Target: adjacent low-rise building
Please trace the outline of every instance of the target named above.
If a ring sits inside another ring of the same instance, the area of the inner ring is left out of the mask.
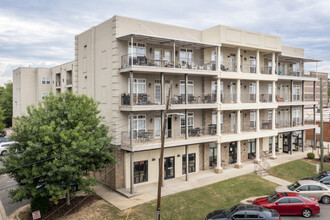
[[[280,36],[253,32],[220,25],[204,30],[199,30],[156,23],[119,16],[114,17],[80,34],[75,37],[75,61],[52,68],[21,68],[14,70],[14,117],[24,114],[26,106],[41,101],[44,94],[51,92],[58,93],[68,91],[78,94],[85,94],[99,101],[101,113],[105,118],[105,124],[110,127],[109,135],[113,137],[113,143],[119,147],[116,153],[118,164],[107,170],[98,176],[104,183],[115,189],[123,188],[132,190],[136,186],[152,183],[158,181],[158,174],[163,120],[166,116],[164,172],[165,181],[172,178],[184,177],[188,178],[189,174],[203,170],[212,169],[221,176],[222,170],[231,165],[241,168],[246,160],[258,163],[265,157],[275,158],[278,153],[291,153],[295,150],[303,150],[305,143],[305,130],[318,127],[313,123],[306,123],[304,119],[304,105],[316,106],[315,93],[304,95],[305,82],[312,82],[313,86],[318,79],[304,68],[304,63],[319,61],[304,57],[304,49],[283,46]],[[166,100],[170,100],[169,112],[165,116]]]

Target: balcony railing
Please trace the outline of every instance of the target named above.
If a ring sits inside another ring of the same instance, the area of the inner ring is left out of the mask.
[[[263,74],[272,74],[272,67],[266,66],[265,67],[261,67],[260,72]]]
[[[124,68],[129,67],[127,66],[132,66],[133,61],[133,65],[140,66],[162,67],[163,68],[174,68],[187,69],[200,70],[215,71],[216,69],[216,62],[214,61],[203,59],[193,58],[195,57],[189,58],[184,58],[180,57],[176,59],[175,66],[173,60],[171,60],[163,58],[158,59],[154,58],[150,58],[143,54],[134,54],[133,60],[132,62],[132,58],[130,54],[126,54],[121,57],[121,67]]]
[[[300,118],[296,119],[298,118],[293,118],[293,124],[294,128],[296,126],[301,126],[302,124],[302,122]]]
[[[246,94],[242,93],[241,96],[241,102],[244,103],[255,103],[256,101],[256,94]]]
[[[216,94],[205,94],[201,93],[203,94],[188,94],[188,103],[191,104],[207,104],[216,103]],[[182,95],[172,95],[171,98],[171,103],[174,104],[186,104],[185,100],[186,98],[185,94],[180,94]]]
[[[152,102],[151,103],[151,99],[149,95],[145,93],[142,93],[138,94],[133,94],[133,105],[147,105],[156,104]],[[124,105],[131,105],[130,100],[130,94],[123,93],[121,96],[121,104]]]
[[[276,124],[276,128],[283,128],[290,127],[290,122],[285,120],[281,121],[277,121]]]
[[[263,102],[265,103],[266,102],[272,102],[272,94],[260,94],[260,100],[258,101]]]
[[[138,131],[133,131],[133,144],[142,143],[146,143],[151,144],[156,143],[160,143],[160,138],[161,132],[160,130],[154,131],[156,130],[140,130]],[[204,137],[214,136],[217,134],[216,131],[216,126],[212,125],[208,126],[203,126],[199,127],[191,128],[188,129],[188,138],[191,139],[199,138]],[[166,132],[166,140],[164,141],[169,142],[179,140],[184,140],[185,138],[185,133],[186,129],[184,128],[180,128],[176,129],[167,129]],[[126,131],[122,131],[121,134],[121,140],[122,144],[129,145],[130,143],[130,132]]]
[[[272,120],[262,120],[260,123],[260,129],[272,129]]]
[[[61,86],[61,82],[60,81],[56,81],[56,87],[60,87]]]
[[[67,79],[66,82],[67,85],[72,85],[72,79]]]
[[[234,93],[223,93],[225,94],[221,94],[221,102],[224,103],[235,103],[236,101],[236,94]]]
[[[237,71],[237,67],[236,62],[224,61],[223,61],[221,65],[221,70],[224,71],[235,72]]]
[[[232,134],[236,133],[237,129],[236,131],[236,124],[233,125],[229,124],[222,124],[221,129],[221,133],[224,134]]]
[[[256,131],[256,121],[251,121],[248,123],[242,123],[242,128],[241,126],[242,131],[247,132]]]
[[[248,73],[256,73],[256,65],[252,65],[248,63],[246,64],[242,64],[241,67],[241,72]]]

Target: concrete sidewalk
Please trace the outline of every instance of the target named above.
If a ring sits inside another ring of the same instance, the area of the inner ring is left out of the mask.
[[[198,172],[189,175],[189,181],[185,181],[184,177],[166,180],[163,188],[162,189],[162,197],[188,190],[198,188],[231,178],[236,177],[254,172],[254,163],[251,161],[243,163],[243,168],[237,169],[232,167],[223,169],[223,173],[219,174],[214,173],[213,169]],[[97,194],[105,200],[119,209],[124,210],[137,205],[153,200],[157,198],[157,183],[140,186],[136,186],[133,196],[130,194],[129,189],[118,189],[120,193],[113,191],[107,187],[102,185],[95,187]],[[285,154],[279,155],[276,160],[267,159],[271,166],[271,167],[295,160],[305,158],[307,153],[311,151],[311,149],[306,149],[305,152],[294,152],[293,155]],[[275,177],[268,177],[268,181],[279,181],[275,183],[282,185],[289,185],[285,182]]]
[[[269,175],[265,176],[262,177],[262,178],[274,183],[275,183],[282,186],[293,184],[290,182],[285,180]]]

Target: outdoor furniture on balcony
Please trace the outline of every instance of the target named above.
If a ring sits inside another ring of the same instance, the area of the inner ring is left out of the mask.
[[[209,134],[212,135],[216,135],[217,133],[217,125],[215,124],[210,124],[209,127]]]
[[[147,105],[154,104],[150,101],[148,100],[150,99],[148,95],[149,94],[144,93],[141,93],[137,94],[133,94],[133,104],[142,105]],[[123,93],[121,97],[122,102],[120,103],[123,105],[130,105],[130,94],[124,93]]]
[[[282,99],[279,95],[276,95],[276,101],[279,102],[284,102],[285,101],[283,97]]]
[[[189,128],[188,131],[190,137],[199,137],[200,136],[202,131],[200,131],[202,130],[198,127],[194,128]]]
[[[272,94],[260,94],[260,102],[272,102]]]

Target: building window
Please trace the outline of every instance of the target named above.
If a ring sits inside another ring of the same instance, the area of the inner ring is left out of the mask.
[[[190,112],[189,114],[188,112],[188,130],[192,129],[194,126],[194,114]],[[180,118],[181,122],[180,126],[181,128],[181,133],[182,135],[185,134],[185,127],[186,125],[185,120],[185,116],[181,116]]]
[[[50,95],[48,94],[50,93],[42,93],[41,95],[41,99],[44,100],[46,96]]]
[[[188,163],[189,165],[189,173],[196,172],[196,154],[194,153],[188,155],[189,159]],[[182,156],[182,174],[186,174],[186,156],[184,153]]]
[[[138,183],[147,182],[148,180],[148,161],[140,161],[138,162],[134,162],[134,184]]]
[[[209,146],[209,167],[215,167],[217,163],[217,149],[216,144],[212,143],[210,143]]]
[[[51,77],[42,77],[42,84],[48,84],[48,86],[51,82]]]
[[[250,113],[250,128],[255,128],[256,126],[256,111],[255,110],[251,110]]]
[[[293,88],[293,101],[299,101],[300,99],[300,85],[294,85]]]
[[[256,99],[256,83],[250,83],[249,90],[250,95],[249,100],[251,101],[255,101]]]
[[[180,54],[179,58],[180,60],[179,64],[183,67],[181,68],[187,68],[189,64],[190,65],[191,65],[193,61],[193,50],[191,49],[186,49],[182,48],[181,50],[180,48]]]
[[[135,57],[142,56],[142,57],[146,56],[146,45],[142,43],[133,43],[133,56]],[[132,51],[131,42],[129,42],[128,47],[128,53],[131,57]]]
[[[144,138],[146,130],[146,115],[142,114],[140,115],[133,115],[133,139],[139,139]],[[129,122],[129,126],[130,124],[130,116],[128,120]],[[130,130],[130,125],[128,128],[129,132]]]
[[[250,73],[256,73],[256,57],[252,56],[250,56]]]
[[[190,80],[188,80],[188,95],[193,95],[194,93],[194,81]],[[185,95],[185,80],[180,80],[180,93],[181,95]]]
[[[253,159],[255,158],[256,148],[256,140],[254,139],[250,140],[248,142],[248,159]]]

